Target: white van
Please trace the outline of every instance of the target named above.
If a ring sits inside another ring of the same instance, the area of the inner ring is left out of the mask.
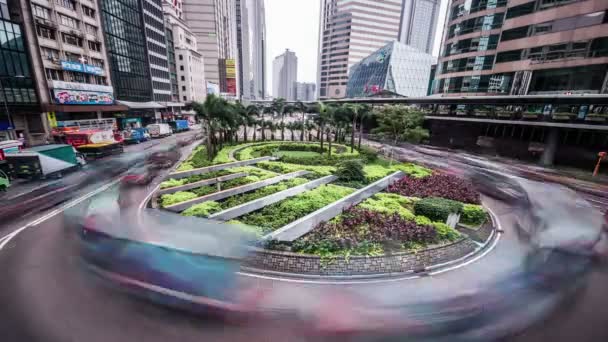
[[[158,138],[172,135],[172,131],[171,127],[167,124],[163,123],[159,123],[157,124],[151,124],[146,127],[149,133],[152,138]]]

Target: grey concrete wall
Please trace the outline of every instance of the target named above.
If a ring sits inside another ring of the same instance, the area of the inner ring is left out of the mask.
[[[157,192],[157,195],[160,195],[172,193],[180,191],[184,191],[208,185],[217,184],[215,183],[227,181],[233,179],[247,176],[249,174],[244,172],[239,173],[231,174],[225,176],[203,180],[196,182],[186,184],[179,186],[169,188],[161,189]]]
[[[219,200],[243,193],[254,190],[289,179],[303,176],[309,173],[309,171],[298,171],[286,174],[260,181],[225,190],[217,192],[207,195],[165,207],[164,209],[175,212],[181,212],[193,205],[207,201],[214,201]]]
[[[298,194],[315,188],[321,185],[329,183],[337,179],[336,176],[331,175],[329,176],[323,177],[295,187],[278,192],[265,197],[236,206],[209,216],[209,219],[213,219],[217,220],[226,221],[249,213],[260,209],[264,207],[280,201],[289,197],[292,197]]]
[[[276,160],[276,158],[272,157],[262,157],[249,160],[228,163],[215,165],[196,169],[171,173],[165,176],[165,180],[171,178],[176,179],[180,179],[188,177],[194,175],[207,173],[221,170],[229,168],[245,166],[256,164],[263,161]]]
[[[402,171],[398,171],[363,188],[358,190],[342,199],[328,205],[314,212],[286,225],[271,233],[264,236],[264,239],[272,239],[282,241],[291,242],[307,233],[320,223],[328,221],[341,213],[345,209],[355,205],[381,191],[385,189],[396,179],[406,176]]]
[[[320,256],[256,249],[246,261],[244,266],[269,271],[314,275],[343,276],[379,274],[388,275],[423,269],[427,267],[464,257],[477,249],[477,245],[467,237],[446,245],[435,246],[414,252],[406,252],[389,255],[371,257],[367,256],[351,256],[348,260],[342,257],[331,260],[323,260]]]

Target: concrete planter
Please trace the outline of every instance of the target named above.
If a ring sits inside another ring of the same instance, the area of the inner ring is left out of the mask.
[[[216,178],[208,179],[179,186],[161,189],[157,192],[157,196],[158,195],[168,194],[180,191],[185,191],[208,185],[216,184],[217,183],[226,181],[237,178],[244,177],[248,175],[248,173],[243,172],[237,173],[224,176]]]
[[[269,239],[274,240],[291,242],[304,235],[310,231],[321,222],[325,222],[342,213],[345,209],[355,205],[381,191],[385,189],[395,180],[406,176],[402,171],[398,171],[390,175],[363,188],[358,190],[342,199],[328,205],[293,222],[286,225],[271,233],[264,236],[264,239]]]
[[[225,221],[244,215],[285,199],[315,188],[321,185],[330,183],[338,178],[335,176],[326,176],[298,186],[261,198],[225,210],[209,216],[210,219]]]
[[[165,179],[169,179],[171,178],[176,179],[180,179],[189,177],[193,175],[208,173],[212,172],[226,169],[230,168],[246,166],[256,164],[264,161],[277,160],[273,157],[262,157],[249,160],[228,163],[215,165],[196,169],[171,173],[166,176]]]
[[[282,175],[264,180],[217,192],[190,200],[178,203],[164,208],[164,209],[175,212],[181,212],[193,205],[196,204],[208,201],[214,201],[219,200],[243,193],[255,190],[263,187],[281,182],[281,181],[302,176],[311,172],[307,171],[298,171],[291,173]]]

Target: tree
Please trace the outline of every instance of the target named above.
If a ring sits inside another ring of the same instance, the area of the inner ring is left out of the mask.
[[[358,118],[360,114],[364,109],[364,106],[361,104],[346,104],[347,107],[350,113],[352,118],[351,139],[351,154],[354,150],[355,138],[356,123]]]
[[[249,125],[253,126],[253,135],[252,137],[253,141],[256,141],[257,120],[256,119],[260,114],[260,109],[258,106],[254,105],[249,105],[246,107],[246,111]],[[245,143],[247,140],[247,133],[245,130]]]
[[[293,106],[294,110],[301,113],[301,117],[300,124],[301,122],[300,129],[300,141],[304,141],[304,137],[305,133],[304,131],[306,127],[305,122],[306,113],[308,109],[308,107],[301,101],[297,101]]]
[[[281,118],[281,123],[284,123],[284,114],[285,116],[284,110],[285,106],[286,106],[284,98],[277,98],[272,101],[272,102],[271,106],[274,118],[275,117],[280,116]],[[282,130],[282,139],[284,139],[284,130]]]
[[[412,108],[399,105],[386,105],[374,113],[378,119],[379,126],[373,130],[373,132],[394,141],[395,146],[400,141],[407,141],[413,143],[419,143],[429,137],[429,132],[421,127],[424,121],[424,114],[418,110]],[[391,162],[392,160],[392,148],[391,150]]]
[[[363,120],[371,117],[373,112],[370,110],[369,106],[365,105],[363,105],[361,109],[360,108],[358,114],[359,118],[359,122],[358,143],[358,147],[359,151],[361,148],[361,144],[363,128]]]
[[[209,160],[211,160],[217,151],[218,140],[215,133],[220,134],[220,143],[222,142],[222,138],[221,134],[223,129],[228,122],[234,124],[233,110],[227,101],[213,94],[208,95],[203,103],[198,102],[194,102],[191,104],[192,108],[196,113],[200,121],[202,121],[207,133],[207,155]]]
[[[313,139],[313,137],[312,130],[315,129],[315,125],[314,123],[310,121],[306,121],[305,124],[305,128],[308,133],[308,141],[312,141]]]
[[[328,120],[330,115],[328,112],[328,106],[321,102],[318,102],[314,109],[317,114],[315,118],[315,122],[318,128],[317,131],[317,139],[320,140],[320,146],[323,150],[324,142],[325,126]]]
[[[286,116],[290,116],[294,113],[295,109],[295,107],[291,105],[285,105],[282,110],[281,117],[281,121],[279,126],[281,130],[281,140],[285,140],[284,133],[286,127],[287,127],[284,122],[285,115]]]

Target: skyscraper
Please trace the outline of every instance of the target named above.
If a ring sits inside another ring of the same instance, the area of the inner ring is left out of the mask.
[[[263,99],[265,91],[265,50],[266,46],[265,37],[265,15],[264,0],[236,0],[237,39],[238,61],[239,85],[240,93],[243,99]]]
[[[183,13],[184,19],[197,39],[198,45],[198,52],[203,56],[206,81],[219,85],[220,92],[233,96],[238,96],[238,82],[235,70],[235,61],[237,57],[236,36],[236,7],[235,0],[193,0],[183,3]]]
[[[171,101],[171,86],[169,70],[167,49],[162,4],[162,0],[142,0],[144,25],[145,29],[149,63],[152,82],[153,100],[158,102],[165,103]]]
[[[296,100],[298,101],[307,102],[311,102],[315,100],[316,98],[316,84],[314,83],[298,82],[296,84]]]
[[[399,35],[399,41],[426,53],[430,54],[432,51],[439,12],[440,0],[404,0],[403,2]]]
[[[273,96],[276,98],[283,98],[288,101],[292,101],[296,100],[297,67],[297,58],[294,52],[287,50],[283,54],[276,57],[273,62]]]
[[[432,48],[436,21],[438,14],[438,0],[384,0],[380,2],[362,1],[321,0],[320,20],[318,72],[319,99],[344,98],[348,81],[348,73],[351,66],[392,41],[399,40],[425,52]]]

